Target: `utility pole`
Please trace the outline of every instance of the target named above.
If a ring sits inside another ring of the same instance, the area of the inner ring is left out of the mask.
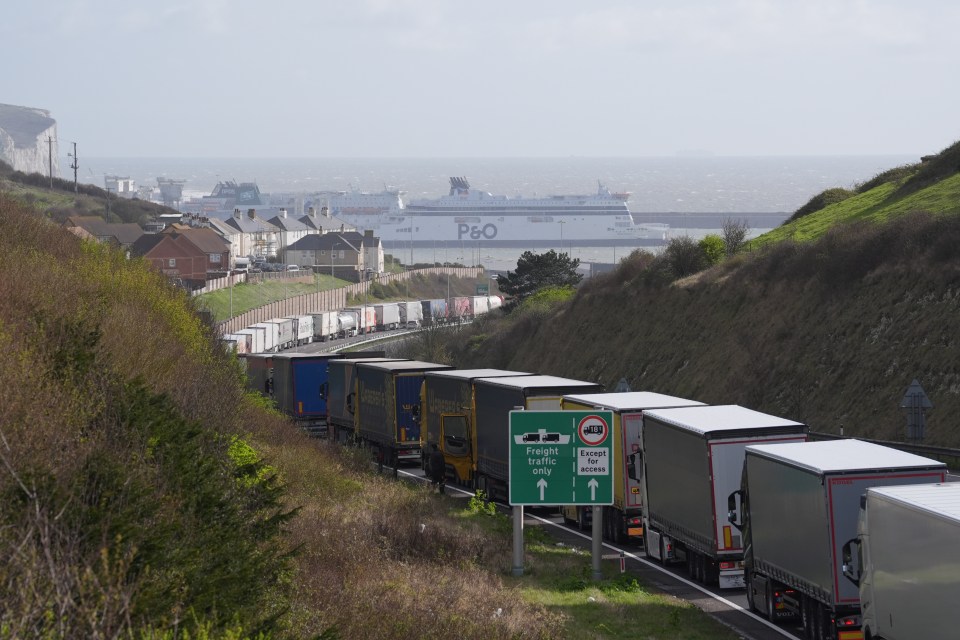
[[[78,163],[77,150],[76,152],[77,143],[73,141],[73,153],[68,153],[68,156],[73,158],[72,162],[69,166],[73,169],[74,177],[74,189],[75,193],[78,193],[77,172],[79,164]]]
[[[53,187],[53,176],[52,169],[53,171],[52,154],[52,136],[48,136],[48,155],[49,177],[50,189],[54,188]]]

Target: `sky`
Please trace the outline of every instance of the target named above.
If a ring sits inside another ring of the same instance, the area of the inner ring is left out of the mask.
[[[61,153],[73,142],[91,157],[633,157],[705,154],[728,156],[920,155],[940,151],[960,138],[960,87],[955,38],[960,26],[960,4],[951,0],[158,0],[5,0],[0,21],[0,102],[47,109],[57,121]]]

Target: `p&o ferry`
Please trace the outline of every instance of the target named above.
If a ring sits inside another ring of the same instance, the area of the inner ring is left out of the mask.
[[[451,177],[449,193],[436,199],[413,200],[404,204],[399,190],[387,189],[379,193],[345,192],[328,195],[327,205],[331,214],[362,229],[372,229],[387,247],[407,246],[430,247],[473,245],[480,242],[483,246],[532,248],[558,246],[662,245],[669,229],[665,224],[636,224],[626,204],[630,194],[612,192],[599,182],[597,192],[589,195],[558,195],[530,198],[495,195],[471,188],[466,177]]]

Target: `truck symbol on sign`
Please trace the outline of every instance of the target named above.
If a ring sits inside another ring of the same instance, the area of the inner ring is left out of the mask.
[[[584,426],[583,431],[584,434],[588,434],[599,435],[603,433],[604,429],[603,425],[599,424],[589,424]]]
[[[548,442],[560,444],[569,444],[570,439],[570,435],[553,432],[548,433],[545,429],[541,429],[536,432],[530,432],[514,435],[515,443],[519,445],[536,442]]]

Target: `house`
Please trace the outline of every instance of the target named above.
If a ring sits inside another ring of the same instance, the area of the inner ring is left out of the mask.
[[[287,261],[292,264],[312,267],[317,271],[322,273],[327,271],[343,279],[358,281],[370,275],[384,271],[384,257],[382,244],[379,238],[373,236],[373,230],[366,230],[363,234],[353,231],[341,233],[335,232],[320,234],[309,234],[288,247],[286,251]]]
[[[108,223],[102,218],[98,216],[69,216],[64,224],[66,229],[83,238],[93,239],[127,251],[146,232],[136,223]]]
[[[233,257],[257,256],[265,258],[276,258],[279,254],[279,231],[276,227],[257,215],[255,209],[250,209],[243,215],[239,209],[235,209],[232,216],[222,221],[222,225],[232,230],[225,237],[231,240],[231,253]]]
[[[279,243],[279,254],[284,257],[286,249],[300,239],[314,231],[308,226],[299,220],[289,215],[287,209],[280,209],[278,215],[268,220],[268,223],[274,226],[277,230],[277,235]]]
[[[145,234],[132,245],[130,253],[134,256],[144,258],[149,264],[169,277],[180,280],[186,285],[192,288],[203,286],[209,275],[219,275],[230,269],[230,249],[228,244],[217,232],[209,228],[192,228],[186,225],[176,224],[157,234]]]
[[[338,232],[357,231],[356,227],[346,222],[339,218],[330,215],[327,207],[323,207],[318,215],[314,207],[310,207],[306,215],[302,216],[299,220],[310,229],[320,233]]]

